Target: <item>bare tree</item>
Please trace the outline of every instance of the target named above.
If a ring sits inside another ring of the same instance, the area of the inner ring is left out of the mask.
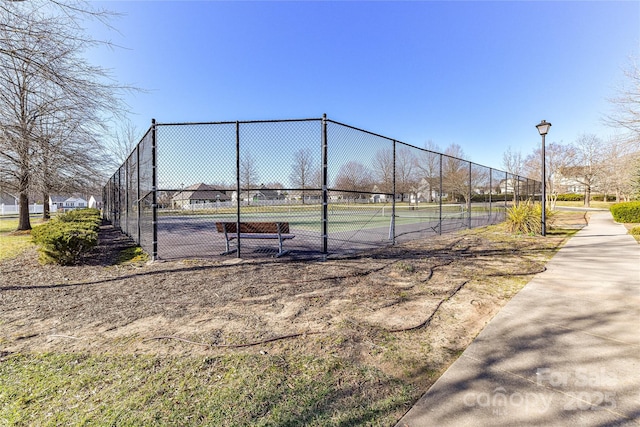
[[[57,161],[64,158],[67,165],[87,159],[90,149],[76,150],[69,145],[54,143],[56,135],[68,134],[64,127],[83,137],[75,142],[91,145],[97,140],[97,132],[108,115],[119,110],[120,103],[118,95],[120,87],[104,81],[109,76],[104,69],[90,65],[82,56],[84,50],[95,42],[82,33],[76,13],[81,13],[80,9],[64,6],[64,12],[56,14],[52,12],[54,8],[43,8],[41,0],[20,4],[4,2],[0,5],[0,83],[0,164],[4,168],[3,173],[10,177],[9,182],[19,194],[20,210],[18,230],[31,229],[28,207],[30,191],[39,184],[53,182],[52,171],[64,170]]]
[[[139,129],[136,126],[130,119],[126,118],[120,122],[113,134],[109,145],[105,147],[107,152],[112,160],[110,162],[114,169],[121,166],[124,163],[135,148],[140,140],[141,136]]]
[[[301,189],[302,203],[303,205],[305,202],[305,190],[308,188],[320,188],[315,181],[316,169],[313,159],[313,155],[310,149],[306,148],[307,149],[301,149],[295,152],[291,168],[290,181],[293,188]]]
[[[460,145],[456,144],[451,144],[445,150],[442,167],[443,183],[443,188],[449,197],[457,201],[461,199],[468,203],[470,202],[469,197],[470,186],[469,171],[469,162],[462,159],[465,155]]]
[[[546,191],[548,206],[554,210],[558,195],[562,188],[561,178],[562,176],[561,170],[571,164],[571,159],[575,158],[574,151],[574,147],[570,145],[564,145],[553,142],[545,145],[546,172],[545,183],[547,191]],[[524,166],[525,174],[530,177],[541,177],[542,174],[541,147],[535,150],[525,158]]]
[[[605,202],[608,195],[615,195],[616,201],[620,202],[624,198],[629,198],[634,192],[634,174],[640,170],[640,153],[631,151],[630,147],[626,142],[624,138],[614,136],[609,138],[605,145],[601,168],[601,173],[599,178],[601,189],[604,192]]]
[[[425,143],[425,151],[421,151],[419,155],[414,159],[415,165],[418,171],[418,178],[421,184],[427,186],[427,201],[432,203],[434,188],[439,188],[440,166],[440,157],[441,159],[440,148],[432,141],[430,140]]]
[[[472,164],[470,174],[470,185],[472,196],[475,194],[487,195],[491,192],[490,177],[490,168],[474,164]]]
[[[605,116],[604,120],[606,124],[625,133],[616,136],[615,152],[626,153],[619,157],[617,161],[622,161],[629,172],[628,183],[630,187],[628,191],[640,196],[640,69],[637,62],[637,58],[631,58],[624,72],[624,79],[617,89],[617,94],[609,100],[612,106],[612,112]],[[622,191],[621,182],[616,179],[616,194],[618,201]],[[620,169],[615,169],[616,175],[620,174]],[[610,155],[608,157],[608,163],[613,160]],[[607,150],[607,154],[612,155],[612,150]],[[612,178],[609,173],[607,179]]]
[[[373,181],[373,175],[370,170],[365,167],[361,162],[350,161],[340,168],[336,177],[336,188],[343,191],[347,198],[361,198],[365,196],[365,193],[369,193],[372,189]]]
[[[503,160],[502,164],[506,172],[510,173],[510,174],[522,176],[524,168],[524,160],[520,151],[512,151],[509,146],[503,155]]]
[[[393,193],[401,195],[401,200],[404,201],[406,194],[417,191],[417,187],[419,179],[417,173],[416,160],[409,148],[403,145],[399,145],[396,149],[395,159],[394,160],[393,149],[389,148],[376,151],[374,162],[375,171],[373,177],[379,190],[383,193],[391,194]],[[395,172],[395,189],[394,186],[394,170]]]
[[[573,178],[584,187],[584,205],[588,208],[590,205],[592,191],[598,183],[603,171],[603,159],[604,155],[603,148],[603,143],[596,135],[590,134],[583,134],[575,142],[570,166],[566,166],[560,171],[564,176]]]
[[[640,141],[640,69],[636,61],[631,59],[628,66],[624,71],[625,80],[619,85],[616,96],[609,99],[613,109],[612,113],[605,116],[605,122],[612,127],[626,130],[630,133],[629,142],[635,145],[637,150],[637,145]]]
[[[109,26],[109,21],[118,14],[108,10],[99,8],[89,1],[77,0],[68,0],[63,2],[58,0],[30,0],[26,2],[15,0],[0,2],[0,48],[0,57],[8,57],[25,62],[31,62],[45,74],[51,75],[53,79],[64,80],[69,77],[59,73],[55,66],[49,63],[45,53],[28,45],[16,46],[12,43],[26,34],[35,39],[43,39],[58,35],[51,32],[51,23],[62,21],[67,30],[64,34],[68,42],[73,44],[112,45],[109,41],[101,41],[88,37],[83,27],[83,21],[88,19],[97,21]]]
[[[417,191],[417,184],[418,180],[416,175],[415,160],[409,148],[401,145],[396,151],[396,166],[395,170],[396,174],[396,182],[395,193],[401,195],[401,201],[404,201],[407,194]]]
[[[375,172],[373,176],[379,191],[382,193],[393,193],[393,175],[394,171],[393,158],[393,148],[387,148],[385,149],[381,149],[376,151],[374,159],[374,168]]]
[[[251,189],[256,188],[259,177],[254,159],[252,158],[250,154],[246,153],[245,155],[240,158],[240,184],[241,188],[240,191],[245,190],[247,194],[247,203],[250,204],[250,195]],[[240,197],[240,194],[237,195]]]

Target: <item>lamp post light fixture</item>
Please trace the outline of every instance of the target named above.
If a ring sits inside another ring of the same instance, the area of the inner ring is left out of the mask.
[[[551,123],[549,123],[543,120],[536,126],[538,131],[542,138],[542,148],[541,152],[542,168],[542,202],[541,225],[541,232],[542,236],[546,236],[546,168],[545,145],[545,137],[551,127]]]

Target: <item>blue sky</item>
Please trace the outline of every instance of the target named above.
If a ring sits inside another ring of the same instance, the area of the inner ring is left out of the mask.
[[[520,2],[350,1],[244,2],[184,1],[117,1],[96,3],[124,15],[113,22],[117,32],[91,25],[89,29],[96,37],[108,39],[124,49],[91,51],[90,60],[111,70],[119,82],[132,84],[148,91],[127,96],[133,120],[142,134],[154,117],[160,122],[245,120],[320,117],[324,112],[332,119],[419,146],[431,139],[443,149],[450,143],[460,144],[470,161],[501,169],[503,152],[509,147],[526,155],[541,144],[535,125],[543,118],[553,124],[546,142],[572,143],[581,133],[593,133],[605,139],[613,132],[600,121],[609,108],[607,98],[613,96],[630,56],[640,57],[640,2],[544,1]]]

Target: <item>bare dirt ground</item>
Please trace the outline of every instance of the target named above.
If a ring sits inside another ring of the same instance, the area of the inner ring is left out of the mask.
[[[205,354],[231,352],[282,352],[299,351],[308,354],[334,354],[356,363],[372,364],[393,375],[399,376],[425,387],[462,351],[506,302],[534,275],[544,269],[544,264],[563,240],[564,236],[513,236],[494,228],[454,233],[324,262],[277,259],[215,261],[198,259],[155,263],[112,265],[119,251],[131,243],[107,225],[100,232],[100,244],[81,267],[40,266],[35,249],[0,263],[0,356],[18,352],[83,352],[117,354]],[[562,220],[571,226],[584,226],[584,217],[580,213]]]

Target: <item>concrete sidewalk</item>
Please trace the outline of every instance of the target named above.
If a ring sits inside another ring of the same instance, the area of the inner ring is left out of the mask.
[[[538,275],[499,312],[458,359],[399,422],[397,427],[455,426],[640,426],[640,246],[622,225],[614,223],[610,213],[592,213],[590,224],[575,235],[547,264],[547,271]]]

